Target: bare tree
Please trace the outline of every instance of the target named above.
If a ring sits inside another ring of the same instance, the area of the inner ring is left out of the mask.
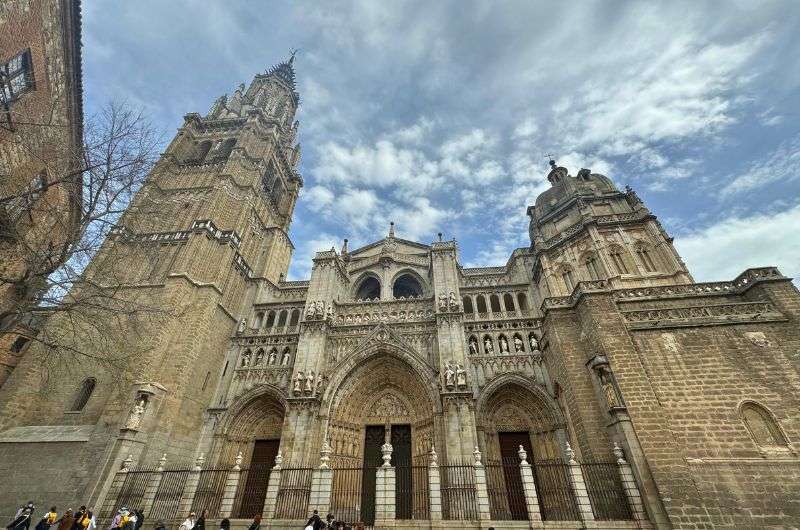
[[[3,232],[2,255],[14,255],[0,271],[0,288],[16,292],[16,303],[0,308],[0,334],[21,334],[39,344],[48,363],[69,364],[76,356],[111,363],[132,352],[131,348],[121,348],[120,341],[144,344],[136,334],[142,322],[163,317],[163,310],[130,288],[136,272],[131,270],[133,256],[139,264],[150,250],[142,244],[109,245],[108,239],[120,233],[119,225],[124,223],[129,231],[140,232],[156,225],[160,210],[141,189],[159,156],[160,138],[143,114],[122,103],[111,103],[85,121],[82,148],[77,152],[66,153],[48,147],[31,132],[36,126],[52,128],[52,124],[26,124],[29,134],[18,134],[6,141],[17,143],[11,147],[46,169],[30,185],[0,199]],[[134,203],[136,212],[129,211]]]

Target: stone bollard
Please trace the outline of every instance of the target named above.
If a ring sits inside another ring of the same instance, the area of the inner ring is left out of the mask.
[[[491,515],[488,492],[487,486],[486,471],[481,460],[482,454],[476,446],[473,452],[474,462],[473,464],[475,477],[475,488],[476,502],[479,520],[483,521],[491,519]]]
[[[638,523],[647,523],[648,519],[645,511],[640,492],[637,485],[630,464],[625,460],[623,451],[615,441],[613,449],[614,454],[617,459],[617,463],[623,488],[625,494],[634,519]]]
[[[263,519],[271,519],[275,518],[277,503],[277,498],[281,479],[283,458],[280,449],[275,459],[275,464],[271,471],[268,483],[263,513],[262,515]]]
[[[568,459],[569,474],[570,484],[575,497],[580,517],[583,522],[593,522],[595,519],[580,463],[575,460],[575,453],[567,441],[565,452]]]
[[[527,460],[527,453],[521,444],[517,452],[520,459],[520,472],[526,503],[528,517],[532,527],[542,527],[542,520],[534,478],[532,469],[530,464]]]
[[[442,515],[441,479],[438,464],[438,456],[433,445],[429,454],[428,477],[430,517],[431,521],[441,521]]]
[[[232,516],[233,508],[241,476],[241,464],[243,460],[243,455],[240,450],[235,459],[235,463],[227,475],[222,498],[220,504],[220,517],[227,518]]]

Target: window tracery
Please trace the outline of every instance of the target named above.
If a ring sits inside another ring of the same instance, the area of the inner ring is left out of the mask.
[[[752,438],[758,446],[787,446],[788,442],[776,421],[768,410],[760,404],[753,402],[745,402],[740,409],[740,415]]]

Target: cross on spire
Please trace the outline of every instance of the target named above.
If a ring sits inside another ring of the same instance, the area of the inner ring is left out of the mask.
[[[555,167],[556,166],[556,162],[554,158],[556,156],[553,154],[547,154],[543,155],[549,160],[549,164],[551,167]]]

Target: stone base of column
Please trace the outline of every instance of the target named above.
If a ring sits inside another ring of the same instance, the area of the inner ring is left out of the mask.
[[[311,489],[309,499],[308,516],[310,517],[314,510],[318,511],[320,517],[324,520],[330,509],[330,505],[332,486],[332,475],[333,471],[329,468],[318,468],[313,471],[312,476]]]
[[[375,500],[376,506],[376,527],[391,523],[394,526],[395,514],[395,468],[390,466],[383,466],[378,468],[376,475],[376,496]],[[384,522],[379,526],[378,521]]]

